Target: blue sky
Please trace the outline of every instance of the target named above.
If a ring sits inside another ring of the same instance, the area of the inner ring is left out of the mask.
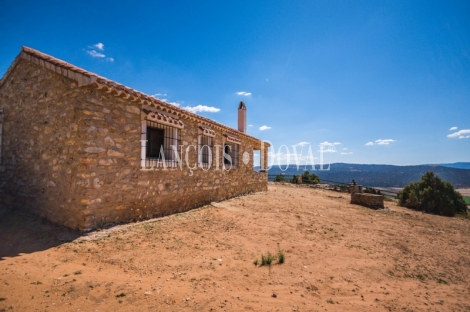
[[[320,144],[335,150],[324,155],[326,162],[405,164],[440,163],[470,160],[470,1],[198,1],[179,3],[175,1],[155,1],[151,4],[125,1],[0,1],[0,76],[5,72],[23,45],[31,47],[146,93],[166,100],[233,127],[237,125],[237,106],[240,100],[245,101],[248,111],[249,134],[272,142],[275,152],[284,144],[292,155],[294,146],[306,156],[309,145],[318,162]],[[285,163],[287,150],[284,146],[280,158]]]

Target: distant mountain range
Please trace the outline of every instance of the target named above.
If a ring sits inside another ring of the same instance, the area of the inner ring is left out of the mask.
[[[453,168],[462,169],[470,169],[470,162],[455,162],[457,163],[440,164],[439,165],[441,166]]]
[[[405,166],[383,165],[356,164],[338,163],[332,163],[329,170],[319,170],[320,166],[316,166],[316,170],[311,170],[311,166],[308,166],[309,172],[317,174],[323,180],[345,183],[349,183],[354,179],[357,183],[365,186],[380,187],[403,187],[412,182],[419,181],[424,174],[428,171],[432,171],[441,178],[453,184],[455,188],[463,188],[470,187],[470,163],[459,162],[461,163],[430,165],[423,165]],[[277,166],[273,166],[268,173],[271,181],[275,175],[283,173],[287,176],[303,173],[305,170],[304,166],[300,166],[298,171],[296,165],[289,165],[287,169],[283,171]]]

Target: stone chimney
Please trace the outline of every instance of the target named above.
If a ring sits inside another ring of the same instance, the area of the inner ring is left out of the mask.
[[[245,103],[242,101],[241,101],[238,108],[238,130],[241,132],[246,133],[246,123],[247,113]]]

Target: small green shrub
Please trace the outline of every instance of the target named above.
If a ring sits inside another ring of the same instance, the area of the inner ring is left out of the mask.
[[[273,255],[269,252],[265,255],[261,255],[261,266],[265,266],[266,265],[271,266],[272,263],[275,259],[274,255]]]
[[[310,171],[305,171],[302,175],[302,183],[305,184],[318,184],[320,183],[320,179],[316,174],[310,173],[308,172]]]
[[[432,172],[427,172],[420,181],[412,183],[405,187],[398,195],[399,205],[429,213],[431,213],[446,216],[453,216],[459,213],[466,213],[467,209],[467,206],[461,194],[456,191],[451,183],[448,182],[441,179]]]
[[[285,255],[283,251],[279,249],[278,250],[278,262],[279,264],[283,264],[285,261]]]
[[[126,294],[122,292],[122,293],[119,294],[114,297],[121,298],[126,296]]]
[[[297,175],[293,175],[293,177],[288,182],[295,184],[297,184]]]
[[[283,174],[279,174],[274,178],[274,182],[282,182],[286,181],[284,176]]]

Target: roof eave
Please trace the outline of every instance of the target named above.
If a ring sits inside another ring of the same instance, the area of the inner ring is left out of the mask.
[[[59,59],[46,54],[31,48],[23,46],[20,52],[0,81],[0,88],[9,76],[20,59],[24,59],[47,69],[76,81],[79,87],[90,86],[130,101],[156,108],[172,113],[182,118],[186,118],[194,121],[226,131],[234,135],[242,136],[249,140],[261,143],[261,140],[215,121],[175,106],[159,99],[148,95],[136,90],[115,82],[111,80],[88,71]],[[265,146],[270,146],[267,142]]]

